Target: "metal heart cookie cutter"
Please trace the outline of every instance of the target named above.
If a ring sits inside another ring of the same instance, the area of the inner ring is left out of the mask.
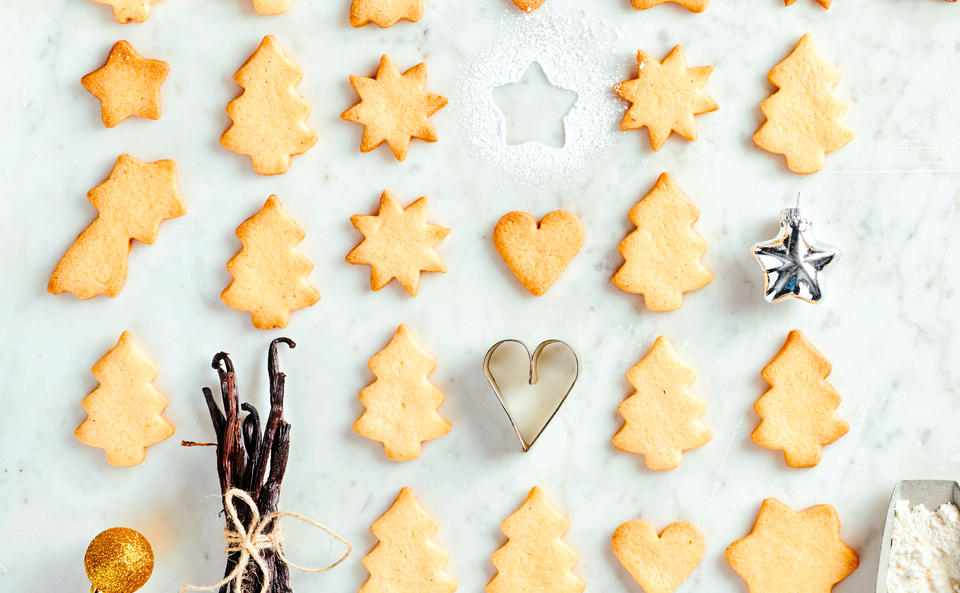
[[[579,375],[579,360],[575,352],[567,343],[553,339],[540,343],[532,354],[524,343],[515,339],[507,339],[494,344],[486,353],[483,364],[484,373],[520,441],[523,453],[531,448],[553,419],[571,391]]]
[[[936,511],[942,504],[951,503],[960,507],[960,485],[956,481],[944,480],[903,480],[898,482],[891,497],[883,530],[881,547],[879,557],[876,587],[876,593],[887,593],[887,577],[894,526],[896,503],[901,500],[907,500],[911,509],[921,504],[929,510]]]

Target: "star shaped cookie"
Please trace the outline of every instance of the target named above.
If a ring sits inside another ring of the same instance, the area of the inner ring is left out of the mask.
[[[353,0],[350,11],[350,24],[354,27],[362,27],[372,22],[383,28],[387,28],[392,26],[402,19],[414,22],[420,21],[423,14],[423,0]]]
[[[842,541],[839,534],[840,522],[836,509],[829,505],[817,505],[801,511],[794,511],[777,499],[764,499],[752,531],[748,536],[733,543],[726,549],[726,557],[729,564],[746,582],[750,591],[768,593],[830,593],[834,585],[844,579],[859,566],[858,555]]]
[[[390,191],[384,191],[382,195],[378,215],[356,215],[351,217],[351,223],[364,235],[365,239],[346,256],[346,261],[350,264],[371,266],[371,289],[379,291],[395,277],[412,297],[417,295],[421,272],[446,272],[446,266],[434,249],[435,245],[444,239],[451,229],[427,222],[427,202],[424,196],[403,208]]]
[[[712,66],[687,68],[683,49],[678,44],[661,62],[638,50],[638,78],[621,82],[614,86],[615,93],[632,104],[622,119],[621,130],[632,130],[647,127],[653,149],[658,150],[674,131],[692,142],[698,139],[694,116],[718,110],[718,104],[702,90],[712,72]]]
[[[149,164],[124,153],[119,156],[109,176],[105,181],[88,192],[87,198],[99,213],[96,219],[82,231],[57,264],[48,283],[48,291],[53,294],[70,292],[85,301],[101,293],[114,298],[120,293],[127,276],[127,262],[133,240],[152,245],[156,240],[162,222],[185,215],[186,205],[177,187],[177,168],[173,160],[161,160]]]
[[[113,7],[114,17],[117,22],[125,24],[134,21],[141,23],[149,19],[151,12],[151,5],[162,0],[92,0],[97,3],[109,5]]]
[[[399,161],[405,160],[412,137],[431,142],[437,141],[435,129],[428,118],[447,104],[447,98],[426,92],[425,87],[427,74],[425,63],[420,63],[401,74],[394,63],[385,54],[381,59],[375,78],[350,75],[350,82],[362,101],[341,114],[342,119],[366,125],[360,150],[367,153],[386,141]]]
[[[657,5],[669,2],[673,2],[681,5],[689,11],[697,13],[704,11],[709,4],[709,0],[631,0],[632,7],[638,10],[645,10]],[[789,3],[795,0],[788,0]]]
[[[126,41],[120,40],[112,48],[104,66],[84,76],[81,80],[82,86],[101,101],[101,114],[104,126],[112,128],[129,117],[136,116],[155,120],[161,117],[161,95],[160,88],[167,76],[170,67],[164,61],[144,58]]]

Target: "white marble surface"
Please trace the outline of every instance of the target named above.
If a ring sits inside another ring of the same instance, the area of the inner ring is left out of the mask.
[[[355,30],[346,23],[347,0],[299,0],[285,17],[257,17],[246,0],[167,0],[143,26],[114,24],[108,7],[81,0],[3,3],[0,170],[5,213],[0,242],[0,325],[3,329],[0,460],[0,591],[85,590],[82,551],[96,532],[116,524],[138,528],[154,542],[158,565],[146,593],[175,591],[182,583],[212,583],[223,570],[213,451],[180,448],[179,440],[211,438],[199,387],[216,383],[208,360],[221,348],[235,355],[243,395],[264,404],[266,343],[279,334],[291,335],[301,346],[283,356],[294,445],[280,506],[323,520],[354,542],[357,553],[345,566],[324,575],[294,574],[295,590],[351,593],[365,580],[360,558],[375,542],[367,528],[407,484],[442,524],[436,541],[452,555],[448,569],[464,592],[478,593],[494,572],[488,556],[504,541],[497,524],[539,483],[572,521],[567,540],[582,557],[576,571],[593,593],[638,591],[609,549],[609,537],[619,523],[639,516],[660,526],[682,518],[696,523],[707,537],[707,556],[681,591],[746,591],[722,558],[725,545],[747,532],[763,497],[774,496],[797,508],[828,502],[839,508],[845,540],[861,554],[862,565],[837,592],[872,592],[881,524],[890,491],[899,477],[960,477],[957,429],[959,259],[952,252],[960,216],[960,6],[937,0],[837,0],[828,12],[809,0],[784,8],[778,0],[717,0],[700,16],[669,6],[635,12],[625,0],[548,0],[540,12],[523,16],[506,0],[428,1],[421,23]],[[83,195],[104,178],[121,151],[143,159],[176,158],[189,213],[163,225],[155,246],[135,245],[123,294],[85,302],[45,293],[46,279],[62,252],[95,214]],[[697,228],[711,246],[705,261],[717,279],[672,314],[652,314],[607,281],[621,261],[615,245],[631,227],[625,213],[667,169],[703,211]],[[812,34],[822,54],[844,73],[836,93],[849,102],[854,143],[829,156],[824,172],[797,177],[749,140],[761,120],[758,105],[771,91],[765,76],[805,32]],[[816,469],[788,469],[778,454],[752,445],[753,403],[765,387],[758,374],[792,328],[801,328],[829,358],[851,432],[829,448]],[[222,149],[216,139],[229,123],[223,108],[239,91],[230,77],[266,33],[274,34],[307,73],[301,86],[321,141],[282,177],[257,177],[246,159]],[[637,457],[615,451],[610,439],[621,423],[615,407],[630,391],[623,375],[662,333],[696,369],[714,439],[671,473],[651,473]],[[233,229],[274,192],[308,231],[301,249],[317,264],[312,279],[324,295],[320,304],[295,314],[284,332],[260,332],[217,297],[230,278],[223,265],[239,247]],[[169,397],[176,436],[150,449],[145,464],[117,470],[71,435],[84,416],[79,400],[96,385],[88,369],[128,328],[161,368],[157,384]],[[426,445],[421,459],[397,465],[349,428],[363,409],[355,394],[372,379],[365,362],[406,321],[440,362],[432,380],[448,394],[441,413],[454,424],[450,435]],[[531,453],[522,455],[479,369],[486,347],[505,337],[568,340],[580,353],[584,371],[566,406]],[[406,202],[427,194],[433,220],[454,229],[439,248],[450,273],[426,276],[415,300],[394,284],[377,294],[367,290],[368,269],[347,265],[342,257],[359,240],[347,217],[373,210],[384,187]],[[661,55],[680,42],[692,64],[716,67],[707,88],[721,110],[698,118],[699,142],[673,138],[656,154],[644,134],[616,131],[623,108],[608,87],[632,73],[637,48]],[[355,100],[346,75],[370,74],[384,51],[405,68],[427,58],[430,89],[452,99],[435,118],[440,142],[414,145],[406,162],[397,164],[386,149],[360,154],[360,127],[337,118]],[[518,79],[532,58],[583,98],[563,153],[499,152],[497,120],[477,115],[491,104],[481,74],[500,59],[503,78]],[[760,274],[746,247],[775,234],[778,213],[799,189],[816,217],[818,234],[845,252],[830,276],[824,305],[766,304],[760,298]],[[490,233],[500,215],[515,208],[541,214],[560,207],[576,211],[586,227],[586,246],[548,296],[533,299],[513,279],[492,248]],[[78,83],[120,38],[171,65],[161,121],[132,120],[108,130],[99,123],[98,104]],[[334,553],[320,536],[296,548],[321,560]],[[515,162],[537,153],[543,169]]]

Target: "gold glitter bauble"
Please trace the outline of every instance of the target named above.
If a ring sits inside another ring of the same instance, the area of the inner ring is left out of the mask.
[[[87,575],[95,589],[103,593],[132,593],[142,587],[150,577],[154,566],[153,552],[147,539],[137,531],[128,528],[116,527],[102,532],[95,537],[88,546],[84,560]]]

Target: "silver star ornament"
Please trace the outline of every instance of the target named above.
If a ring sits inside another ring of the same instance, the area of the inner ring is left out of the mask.
[[[839,250],[824,244],[817,244],[812,235],[810,221],[799,208],[787,208],[781,212],[780,223],[781,227],[779,235],[773,239],[753,245],[751,251],[763,269],[765,301],[773,303],[790,298],[797,298],[810,303],[817,303],[822,299],[821,280],[821,271],[839,258]]]

